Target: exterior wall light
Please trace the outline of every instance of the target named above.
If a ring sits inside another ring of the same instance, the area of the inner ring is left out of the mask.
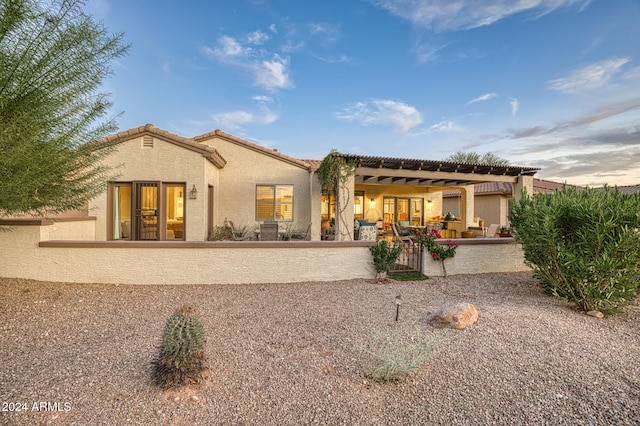
[[[189,193],[189,198],[192,199],[197,199],[198,193],[195,184],[192,187],[192,188]]]

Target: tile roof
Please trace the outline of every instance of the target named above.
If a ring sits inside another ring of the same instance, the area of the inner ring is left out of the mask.
[[[617,188],[621,193],[626,194],[634,194],[638,192],[640,192],[640,183],[636,185],[617,186]]]
[[[474,193],[477,195],[490,195],[497,194],[512,195],[512,184],[507,182],[487,182],[474,185]],[[572,186],[567,184],[534,178],[533,181],[533,190],[534,194],[539,193],[551,193],[557,190],[562,190],[564,186]],[[448,190],[443,192],[443,197],[456,197],[460,195],[460,190]],[[579,186],[574,186],[579,190],[583,188]]]
[[[145,135],[152,135],[157,138],[201,154],[219,168],[223,168],[226,164],[226,160],[214,149],[190,139],[185,138],[164,130],[158,128],[151,124],[146,125],[126,130],[109,136],[96,143],[107,146],[113,146],[126,140]]]
[[[218,137],[235,144],[271,157],[299,167],[312,171],[312,166],[309,162],[291,157],[281,153],[274,149],[270,149],[245,140],[217,129],[216,131],[193,137],[192,140],[197,142]]]

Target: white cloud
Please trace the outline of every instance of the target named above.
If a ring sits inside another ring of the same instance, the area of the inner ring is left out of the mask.
[[[596,89],[606,86],[614,75],[620,72],[623,65],[629,62],[629,58],[614,58],[608,60],[597,62],[584,67],[580,69],[575,70],[568,76],[549,81],[548,87],[553,90],[573,94]]]
[[[228,36],[223,36],[218,39],[216,47],[212,48],[205,46],[201,49],[205,54],[224,61],[228,61],[250,56],[252,49],[244,47],[235,38]]]
[[[221,113],[212,115],[212,121],[214,122],[214,126],[223,129],[233,131],[242,130],[247,125],[254,124],[265,125],[273,123],[278,119],[278,115],[267,109],[265,107],[257,113],[239,110]]]
[[[370,0],[376,5],[394,15],[410,21],[415,25],[432,29],[437,32],[442,32],[477,28],[488,25],[515,14],[530,11],[540,16],[559,8],[580,4],[582,9],[588,5],[591,0],[521,0],[517,1],[511,0]]]
[[[520,104],[519,100],[517,98],[513,98],[510,100],[511,110],[512,116],[515,116],[518,112]]]
[[[436,132],[447,133],[457,133],[462,132],[465,130],[455,122],[448,120],[446,121],[442,121],[431,126],[429,130]]]
[[[247,42],[254,45],[262,45],[266,43],[269,39],[270,37],[266,34],[258,30],[250,33],[247,36]]]
[[[261,87],[271,91],[294,87],[289,77],[289,64],[287,60],[275,55],[271,61],[264,61],[258,66],[254,68],[254,72],[256,80],[256,84]]]
[[[335,115],[340,119],[358,122],[363,125],[390,125],[405,132],[414,127],[420,125],[423,121],[420,113],[415,107],[401,102],[390,100],[372,100],[365,102],[357,102],[347,107],[342,111]]]
[[[216,47],[205,46],[200,49],[205,55],[217,60],[226,65],[234,66],[254,76],[254,84],[269,91],[275,91],[294,87],[289,75],[289,60],[273,53],[270,59],[263,58],[270,53],[265,50],[256,50],[243,44],[233,37],[223,36],[218,39]],[[268,40],[268,36],[262,32],[256,31],[245,37],[249,44],[262,44]]]
[[[474,103],[487,101],[494,98],[500,96],[496,93],[491,92],[493,93],[487,93],[477,97],[471,100],[466,103],[467,106],[472,104]]]
[[[308,23],[308,29],[311,35],[321,38],[321,43],[326,44],[332,44],[342,37],[342,33],[340,28],[338,25],[325,23]]]

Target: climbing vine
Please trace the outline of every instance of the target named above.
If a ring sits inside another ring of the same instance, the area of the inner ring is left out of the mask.
[[[357,160],[353,159],[348,159],[335,150],[331,150],[329,154],[324,158],[319,167],[318,172],[319,179],[322,186],[322,190],[327,191],[334,192],[338,189],[339,185],[343,185],[348,179],[356,174]]]
[[[318,169],[318,177],[323,191],[330,193],[337,194],[345,189],[345,185],[349,179],[356,175],[357,159],[349,159],[335,150],[332,150],[322,161]],[[352,235],[348,235],[343,229],[347,229],[347,220],[344,214],[346,209],[346,206],[349,202],[349,191],[344,191],[347,195],[344,203],[338,202],[338,207],[336,219],[342,223],[338,228],[342,237],[352,238]]]

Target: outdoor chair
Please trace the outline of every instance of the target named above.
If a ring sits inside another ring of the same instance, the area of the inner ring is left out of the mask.
[[[232,234],[235,241],[243,241],[250,240],[251,236],[250,235],[246,235],[237,231],[236,230],[232,221],[228,221],[229,226],[231,229]]]
[[[496,235],[500,226],[499,224],[491,224],[488,228],[486,235],[487,238],[492,238],[496,237]]]
[[[278,223],[264,223],[260,225],[260,241],[278,241]]]
[[[408,235],[401,235],[398,229],[398,225],[394,221],[391,225],[394,235],[397,241],[404,243],[402,244],[407,243],[411,244],[413,242],[410,236]]]

